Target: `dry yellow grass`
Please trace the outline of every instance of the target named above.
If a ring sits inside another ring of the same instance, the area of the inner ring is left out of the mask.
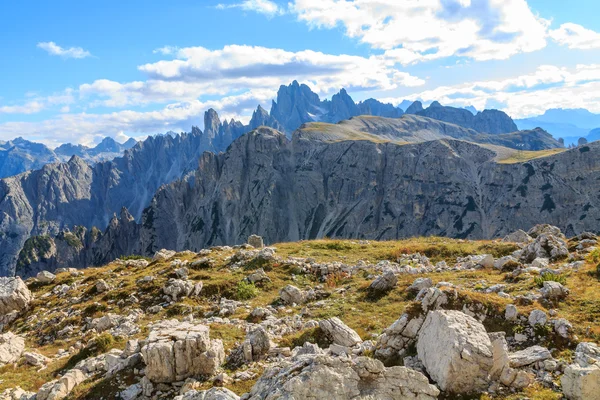
[[[502,159],[498,160],[498,163],[503,164],[513,164],[550,156],[558,154],[568,150],[563,148],[555,148],[557,149],[552,149],[536,151],[515,151],[507,158]]]

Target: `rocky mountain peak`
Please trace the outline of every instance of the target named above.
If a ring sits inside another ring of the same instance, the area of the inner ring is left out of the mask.
[[[319,96],[315,93],[305,84],[300,85],[296,80],[290,86],[280,86],[277,95],[277,102],[273,101],[270,115],[282,124],[286,132],[291,132],[304,123],[309,122],[314,120],[316,115],[322,114],[321,103]]]
[[[424,109],[421,102],[417,100],[418,101],[415,101],[407,108],[405,113],[408,114],[416,114]]]
[[[212,108],[211,108],[205,112],[204,117],[204,134],[207,139],[214,139],[217,135],[220,129],[221,123],[217,112]]]

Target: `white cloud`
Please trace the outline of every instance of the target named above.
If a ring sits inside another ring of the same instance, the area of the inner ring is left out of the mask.
[[[355,38],[376,48],[385,50],[388,57],[404,64],[453,56],[461,56],[479,60],[506,59],[515,54],[535,51],[545,47],[549,22],[533,13],[525,0],[346,0],[295,0],[289,4],[290,10],[312,27],[331,29],[339,25],[344,27],[347,36]]]
[[[284,10],[272,1],[268,0],[246,0],[239,3],[229,4],[218,4],[216,7],[219,9],[224,9],[239,8],[243,10],[257,12],[268,16],[272,16],[284,13]]]
[[[163,46],[165,47],[158,48],[153,50],[153,53],[156,54],[169,55],[176,54],[179,49],[178,47],[174,46]]]
[[[43,97],[36,93],[29,93],[25,96],[31,100],[29,100],[23,104],[11,105],[0,105],[0,114],[35,114],[52,106],[70,104],[74,102],[73,91],[72,89],[66,89],[61,93],[50,95],[52,96]]]
[[[44,104],[38,101],[31,101],[21,105],[0,106],[0,114],[31,114],[39,112],[45,108]]]
[[[549,31],[550,37],[561,45],[565,45],[572,49],[582,49],[586,50],[591,49],[600,49],[600,33],[588,29],[580,25],[572,23],[566,23],[561,25],[558,29]]]
[[[589,65],[579,65],[574,68],[563,68],[547,65],[539,67],[532,73],[502,80],[482,81],[451,86],[443,86],[411,95],[405,98],[418,99],[427,102],[437,100],[446,105],[464,106],[473,105],[478,109],[493,108],[502,109],[514,118],[522,118],[541,114],[549,108],[585,108],[596,113],[600,113],[600,65],[593,64]],[[381,99],[397,104],[403,99],[397,98]]]
[[[164,133],[171,130],[176,132],[189,131],[193,124],[202,127],[204,111],[211,107],[218,111],[221,120],[234,118],[245,123],[249,121],[248,115],[259,103],[266,107],[275,92],[251,91],[240,95],[228,96],[218,100],[204,101],[195,100],[170,104],[160,110],[143,112],[127,110],[101,114],[85,113],[60,114],[53,118],[37,122],[8,122],[0,124],[0,140],[8,140],[26,133],[29,140],[41,142],[54,147],[66,142],[92,145],[107,136],[121,140],[127,134],[139,138],[149,134]]]
[[[55,43],[53,42],[40,42],[36,46],[46,51],[51,55],[55,55],[60,56],[64,58],[74,58],[79,59],[88,57],[92,56],[90,52],[79,47],[63,48]]]

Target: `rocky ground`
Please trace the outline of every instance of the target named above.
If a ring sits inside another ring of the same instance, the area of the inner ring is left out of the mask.
[[[180,399],[184,400],[281,399],[561,399],[600,400],[600,300],[596,299],[600,289],[600,248],[593,233],[567,239],[556,227],[541,225],[495,241],[471,241],[440,238],[420,238],[390,242],[321,240],[278,244],[266,248],[259,237],[250,237],[246,246],[208,248],[197,253],[161,250],[151,259],[124,257],[100,268],[57,270],[56,274],[44,271],[32,279],[0,278],[0,399]]]

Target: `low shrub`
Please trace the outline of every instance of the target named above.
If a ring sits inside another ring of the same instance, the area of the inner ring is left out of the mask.
[[[243,280],[238,282],[235,291],[235,296],[236,300],[249,300],[258,296],[261,291],[252,283]]]
[[[566,278],[564,275],[560,274],[555,274],[550,272],[546,272],[535,278],[534,280],[537,286],[541,288],[546,281],[552,281],[557,282],[563,285],[567,284],[566,283]]]

